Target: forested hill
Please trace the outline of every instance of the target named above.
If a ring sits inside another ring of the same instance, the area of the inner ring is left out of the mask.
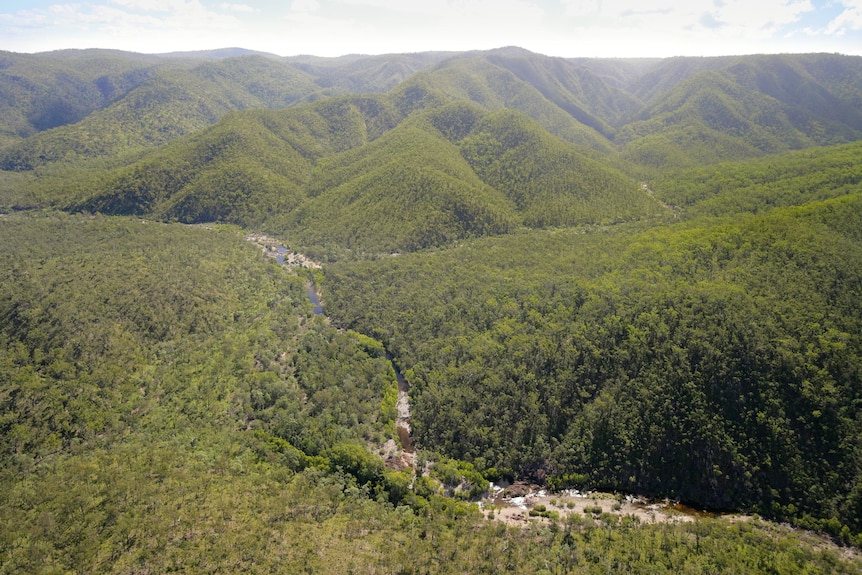
[[[148,66],[126,74],[132,80],[116,86],[117,80],[108,76],[93,77],[92,82],[98,97],[104,95],[105,104],[83,118],[67,117],[62,112],[69,104],[55,100],[43,101],[39,98],[41,90],[53,90],[58,82],[34,87],[23,77],[17,87],[38,111],[29,112],[29,116],[47,115],[53,119],[48,131],[40,131],[9,147],[0,154],[0,167],[6,170],[25,171],[54,162],[73,163],[91,158],[108,157],[154,147],[213,124],[230,110],[254,108],[278,108],[290,105],[320,89],[304,72],[257,54],[209,62],[193,63],[186,60],[147,61]],[[81,74],[95,74],[94,63],[86,61]],[[32,86],[31,94],[25,93],[25,86]],[[25,135],[27,127],[18,129]]]
[[[754,217],[655,228],[642,232],[532,234],[489,239],[437,254],[393,258],[371,263],[343,263],[329,269],[330,313],[352,329],[377,334],[410,367],[416,439],[506,476],[528,476],[558,486],[590,486],[669,496],[719,509],[754,508],[771,515],[837,518],[854,532],[860,530],[860,346],[860,195],[856,194]]]
[[[534,509],[516,529],[496,521],[499,499],[475,506],[491,481],[608,492],[682,501],[711,511],[756,514],[828,535],[836,545],[862,546],[862,79],[862,58],[829,54],[653,59],[563,59],[511,47],[494,50],[332,58],[280,57],[237,49],[157,55],[90,50],[0,56],[0,572],[282,572],[299,565],[313,572],[860,573],[860,559],[758,518],[657,525],[598,511]],[[400,444],[400,430],[408,387],[413,444]],[[322,297],[325,317],[308,302],[311,287]]]
[[[0,146],[18,143],[2,155],[0,167],[5,170],[27,170],[54,161],[75,161],[153,147],[213,123],[230,110],[254,108],[282,108],[307,99],[342,93],[378,92],[388,90],[414,72],[443,58],[445,54],[324,59],[301,57],[287,59],[241,50],[180,53],[152,56],[101,50],[68,51],[31,55],[0,52]]]
[[[116,214],[134,214],[190,222],[221,221],[262,228],[302,244],[365,251],[415,250],[470,237],[509,232],[524,225],[529,228],[600,224],[671,217],[671,209],[644,191],[641,182],[657,175],[656,169],[684,168],[854,140],[862,133],[859,93],[862,82],[862,58],[824,55],[652,60],[565,60],[509,48],[484,52],[363,57],[280,59],[256,53],[219,59],[216,53],[155,58],[111,53],[9,55],[6,69],[26,104],[16,112],[34,118],[34,109],[50,105],[39,96],[47,86],[62,84],[61,66],[69,66],[81,86],[117,86],[101,109],[93,98],[74,115],[54,118],[53,128],[33,133],[0,149],[0,165],[14,184],[3,205],[18,208],[43,205]],[[94,67],[107,58],[129,79],[124,85],[110,76],[94,77]],[[23,68],[26,58],[44,62],[40,90]],[[24,136],[37,128],[33,121],[17,132]]]
[[[50,183],[50,189],[40,190],[56,205],[94,212],[156,216],[188,222],[227,221],[281,233],[302,244],[331,244],[367,250],[410,250],[442,245],[467,237],[508,232],[523,224],[530,227],[607,223],[667,214],[667,210],[641,190],[637,182],[617,169],[597,161],[584,150],[547,133],[531,119],[515,111],[490,112],[468,104],[449,104],[408,115],[413,104],[410,91],[384,96],[342,97],[277,112],[249,112],[231,115],[212,128],[176,142],[129,166]]]
[[[681,165],[732,159],[818,144],[854,141],[862,129],[862,104],[858,96],[862,78],[862,65],[857,57],[823,54],[651,60],[555,59],[513,47],[483,52],[321,58],[305,57],[284,58],[236,50],[151,56],[109,51],[64,51],[30,55],[6,53],[0,54],[0,132],[0,167],[5,170],[27,170],[54,161],[70,162],[158,145],[217,121],[226,111],[247,108],[278,108],[330,95],[389,91],[404,82],[425,87],[457,99],[469,99],[491,110],[504,107],[520,110],[560,137],[604,151],[622,148],[630,159],[650,165]]]

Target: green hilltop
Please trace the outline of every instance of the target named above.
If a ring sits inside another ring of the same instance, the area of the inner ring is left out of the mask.
[[[334,244],[349,249],[400,251],[443,245],[459,239],[512,231],[518,226],[541,227],[607,223],[658,216],[667,211],[646,195],[631,177],[593,157],[595,152],[554,137],[530,118],[514,110],[492,111],[459,103],[443,104],[448,98],[409,88],[391,95],[346,96],[325,99],[280,111],[250,111],[230,114],[213,127],[175,141],[126,166],[49,183],[36,194],[49,194],[54,205],[83,211],[173,219],[189,223],[220,221],[267,228],[301,244]],[[413,91],[431,103],[413,102]]]
[[[245,56],[212,62],[204,62],[191,67],[179,67],[175,64],[162,65],[150,72],[151,76],[115,101],[78,122],[40,132],[15,145],[7,147],[0,156],[0,167],[6,170],[31,170],[39,166],[56,162],[70,163],[153,148],[213,124],[229,111],[253,108],[281,108],[292,104],[320,90],[311,77],[287,65],[261,56]]]

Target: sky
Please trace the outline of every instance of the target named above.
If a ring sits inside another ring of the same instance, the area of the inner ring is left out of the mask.
[[[240,47],[285,56],[304,54],[325,56],[443,51],[482,50],[514,45],[548,56],[575,57],[651,57],[728,55],[762,53],[835,52],[862,56],[862,0],[283,0],[0,0],[0,51],[37,52],[69,48],[107,48],[149,53]]]

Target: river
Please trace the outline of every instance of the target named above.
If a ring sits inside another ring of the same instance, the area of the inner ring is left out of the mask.
[[[404,376],[393,356],[387,351],[385,358],[390,362],[396,376],[398,390],[396,424],[396,429],[402,451],[406,454],[411,463],[415,457],[415,448],[411,434],[411,412],[409,396],[410,385]],[[259,245],[267,256],[275,258],[278,263],[288,269],[293,270],[299,268],[307,269],[320,268],[320,264],[300,254],[293,252],[273,238],[260,234],[249,235],[246,239]],[[324,310],[317,287],[314,283],[309,282],[306,287],[306,295],[313,306],[313,314],[325,316]]]
[[[313,313],[317,315],[323,315],[324,313],[323,307],[320,300],[319,294],[315,285],[312,283],[308,284],[306,294],[309,300],[313,305]]]
[[[574,513],[586,515],[605,513],[622,516],[634,516],[644,523],[677,523],[712,514],[691,509],[672,502],[647,502],[640,498],[619,496],[595,492],[581,493],[573,489],[551,494],[536,486],[532,487],[523,485],[517,490],[492,487],[488,496],[479,505],[490,517],[514,524],[523,524],[531,520],[540,520],[540,517],[532,517],[528,511],[540,505],[562,517]],[[396,408],[396,428],[401,449],[400,464],[415,468],[415,448],[411,433],[411,409],[409,396],[410,384],[404,376],[394,356],[387,350],[385,356],[392,367],[396,377],[398,389]],[[257,234],[246,238],[260,245],[266,255],[274,258],[284,267],[290,270],[320,268],[320,264],[288,249],[273,238]],[[313,314],[325,316],[319,292],[315,283],[309,282],[306,287],[306,294],[313,307]]]
[[[398,397],[396,405],[397,410],[396,423],[396,428],[401,446],[404,451],[411,454],[415,452],[415,448],[411,434],[411,412],[409,400],[409,393],[410,385],[404,376],[391,354],[387,352],[386,357],[390,362],[396,375],[398,390]]]

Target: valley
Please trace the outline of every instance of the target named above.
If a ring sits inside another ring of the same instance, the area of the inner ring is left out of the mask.
[[[0,57],[0,573],[289,572],[516,573],[862,573],[862,161],[862,58],[834,53],[654,59],[561,59],[512,47],[499,50],[337,58],[284,58],[240,51],[154,56],[93,50]]]

